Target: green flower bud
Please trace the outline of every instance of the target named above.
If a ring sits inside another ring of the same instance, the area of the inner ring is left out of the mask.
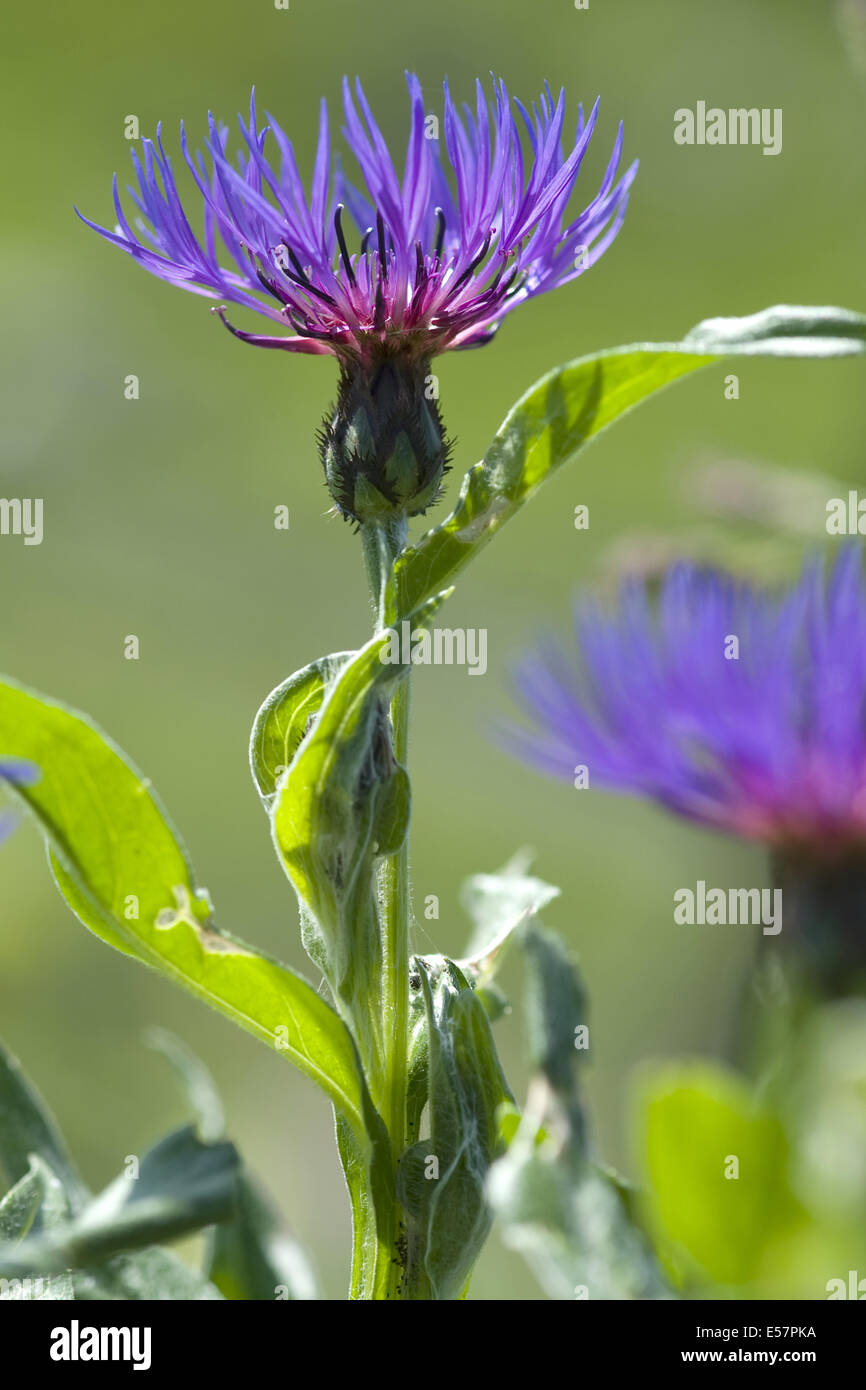
[[[341,513],[359,524],[421,514],[438,499],[450,452],[427,360],[417,360],[404,356],[384,357],[364,366],[342,365],[336,404],[324,422],[318,438],[328,489]]]

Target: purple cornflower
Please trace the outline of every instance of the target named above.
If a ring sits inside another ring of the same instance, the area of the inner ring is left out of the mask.
[[[437,499],[450,454],[429,362],[446,349],[475,347],[490,340],[504,316],[526,300],[578,277],[603,254],[620,229],[636,165],[616,179],[622,144],[621,126],[598,194],[578,216],[566,221],[566,210],[597,119],[598,101],[586,121],[581,108],[572,148],[563,150],[564,92],[555,103],[548,87],[529,112],[495,79],[492,105],[477,82],[475,108],[457,109],[445,83],[444,142],[450,178],[416,76],[407,74],[412,115],[402,180],[361,87],[343,80],[344,139],[362,174],[363,189],[355,188],[332,160],[327,107],[323,100],[310,197],[303,186],[290,140],[273,118],[260,130],[252,97],[248,124],[239,121],[245,147],[235,165],[228,156],[228,130],[211,120],[207,159],[191,154],[181,125],[181,148],[203,204],[203,235],[198,237],[187,217],[161,137],[143,142],[143,163],[132,153],[138,187],[128,191],[140,217],[134,231],[122,209],[115,178],[116,230],[88,224],[159,277],[195,293],[261,312],[289,333],[247,333],[228,322],[222,304],[216,310],[234,335],[254,345],[337,357],[341,369],[337,400],[326,416],[318,441],[327,484],[341,514],[357,522],[391,523],[422,512]],[[278,158],[273,164],[266,150],[269,134]]]
[[[19,759],[0,759],[0,788],[3,784],[14,785],[29,785],[39,780],[39,770],[30,763]],[[17,817],[12,813],[0,813],[0,842],[15,828]]]
[[[363,175],[364,191],[355,188],[332,162],[327,105],[322,101],[317,152],[309,199],[301,179],[290,140],[273,118],[260,130],[252,96],[248,124],[238,118],[245,147],[235,165],[227,154],[228,130],[211,119],[207,160],[190,150],[181,124],[181,149],[203,203],[203,237],[193,231],[160,138],[143,141],[143,161],[132,155],[138,186],[127,191],[140,216],[135,231],[122,210],[115,176],[114,197],[118,226],[112,231],[82,219],[154,274],[192,292],[257,310],[294,334],[269,336],[230,330],[249,343],[293,351],[334,354],[343,361],[363,361],[394,350],[427,359],[446,349],[486,343],[504,316],[527,299],[576,278],[601,255],[619,231],[636,165],[615,182],[622,142],[621,127],[597,196],[567,224],[563,218],[596,122],[598,101],[587,122],[580,111],[573,148],[563,152],[564,92],[555,103],[548,87],[530,112],[514,101],[530,145],[528,159],[505,83],[495,80],[492,108],[477,82],[475,107],[458,110],[445,83],[444,142],[454,188],[444,169],[438,140],[430,138],[419,80],[407,73],[412,115],[402,182],[358,80],[355,85],[357,108],[347,78],[343,85],[344,138]],[[353,250],[345,213],[355,222],[360,239]],[[280,159],[272,163],[266,151],[268,133]]]
[[[578,768],[587,768],[589,783],[649,797],[682,816],[791,852],[799,845],[819,855],[866,852],[866,592],[857,548],[844,548],[828,575],[819,561],[808,562],[795,588],[777,599],[725,575],[678,563],[665,575],[656,607],[640,582],[625,584],[614,615],[586,602],[575,615],[579,665],[552,640],[522,660],[517,673],[519,699],[532,727],[509,731],[510,744],[525,759],[549,773],[572,780]]]

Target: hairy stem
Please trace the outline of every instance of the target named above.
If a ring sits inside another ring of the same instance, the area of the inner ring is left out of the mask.
[[[379,883],[385,953],[383,989],[383,1005],[386,1046],[389,1054],[387,1072],[388,1101],[385,1118],[397,1156],[406,1147],[406,1090],[407,1086],[409,941],[410,901],[408,842],[404,841],[402,848],[382,863]],[[392,708],[394,752],[398,761],[405,766],[407,753],[409,706],[409,686],[404,682],[395,697]]]
[[[394,1169],[407,1144],[406,1114],[409,1028],[409,935],[411,918],[408,837],[399,851],[383,860],[377,877],[383,953],[383,973],[381,995],[382,1027],[385,1049],[384,1076],[375,1088],[390,1140]],[[393,563],[407,543],[407,523],[405,519],[392,523],[366,523],[361,530],[370,587],[375,628],[380,631],[388,622],[386,590]],[[373,1280],[375,1298],[399,1298],[403,1271],[403,1256],[401,1252],[402,1212],[395,1198],[388,1223],[390,1243],[387,1271],[377,1258]],[[395,758],[405,767],[407,762],[410,695],[408,673],[395,694],[391,709],[393,746]],[[378,1244],[381,1251],[381,1229]]]

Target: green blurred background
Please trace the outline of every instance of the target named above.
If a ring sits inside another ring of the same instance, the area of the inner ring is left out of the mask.
[[[591,275],[515,314],[490,348],[439,360],[443,412],[458,442],[450,496],[516,396],[552,365],[596,348],[640,339],[673,340],[706,315],[746,313],[780,300],[866,307],[863,265],[866,88],[855,31],[863,6],[806,0],[595,0],[582,12],[568,0],[440,0],[435,4],[297,0],[280,12],[268,1],[130,5],[85,1],[6,10],[2,65],[5,153],[3,495],[45,498],[45,543],[0,540],[3,669],[91,714],[151,777],[185,839],[222,924],[304,968],[293,897],[275,860],[246,762],[247,731],[260,700],[288,673],[321,653],[359,645],[369,621],[357,539],[328,510],[312,436],[336,383],[331,362],[254,351],[235,341],[209,316],[206,301],[171,291],[92,235],[73,217],[72,204],[111,226],[110,174],[130,169],[123,119],[135,113],[147,135],[161,118],[173,152],[180,116],[200,143],[208,108],[229,121],[247,104],[250,83],[295,139],[302,170],[311,166],[319,95],[337,99],[342,73],[360,73],[385,132],[402,145],[407,121],[403,68],[418,70],[431,111],[439,111],[444,73],[459,96],[492,68],[526,101],[548,80],[566,86],[570,111],[602,94],[601,119],[581,187],[590,196],[621,119],[641,168],[621,238]],[[752,935],[686,935],[672,924],[672,890],[686,883],[765,883],[761,856],[627,800],[548,783],[507,760],[485,734],[492,715],[506,711],[509,660],[546,625],[567,628],[572,594],[604,573],[611,546],[636,531],[692,534],[683,480],[706,457],[746,459],[863,482],[863,365],[750,361],[739,365],[740,400],[725,401],[721,368],[686,383],[631,417],[557,478],[458,584],[448,624],[489,629],[490,673],[478,680],[457,669],[423,669],[416,680],[413,737],[415,895],[439,895],[441,916],[419,933],[418,948],[458,954],[468,931],[458,906],[459,883],[472,871],[495,868],[524,843],[537,849],[536,872],[564,889],[547,916],[577,951],[593,997],[592,1101],[603,1154],[631,1172],[625,1100],[630,1071],[644,1058],[694,1052],[722,1055]],[[36,833],[28,826],[0,854],[0,1029],[51,1103],[94,1185],[184,1113],[167,1067],[139,1041],[148,1022],[173,1028],[207,1060],[225,1095],[234,1134],[314,1257],[327,1296],[345,1295],[349,1223],[328,1105],[305,1080],[232,1027],[88,936],[54,893]],[[784,108],[784,150],[774,159],[755,148],[680,148],[673,142],[673,111],[702,99],[711,105]],[[473,1285],[474,1298],[533,1298],[536,1285],[494,1234]],[[522,1094],[520,1010],[516,1007],[497,1035],[514,1086]],[[273,507],[291,507],[290,532],[273,530]],[[590,531],[573,530],[575,504],[590,505]],[[139,635],[141,660],[123,660],[123,638]],[[140,377],[140,400],[124,400],[124,376]],[[822,540],[823,508],[801,520]]]

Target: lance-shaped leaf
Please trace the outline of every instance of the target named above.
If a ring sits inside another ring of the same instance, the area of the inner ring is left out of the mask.
[[[90,1202],[90,1194],[67,1151],[55,1121],[14,1057],[0,1045],[0,1165],[16,1191],[32,1177],[43,1194],[28,1234],[50,1236],[57,1227],[74,1220]],[[154,1247],[112,1257],[96,1271],[76,1269],[70,1273],[7,1279],[5,1297],[24,1300],[91,1299],[153,1300],[168,1299],[196,1300],[220,1298],[218,1290],[169,1251]],[[15,1239],[7,1230],[3,1239]]]
[[[235,1147],[228,1142],[203,1143],[191,1125],[168,1136],[144,1155],[136,1172],[123,1175],[89,1203],[69,1222],[59,1223],[19,1244],[0,1247],[0,1272],[9,1277],[41,1275],[98,1264],[118,1253],[177,1238],[232,1215],[236,1204],[239,1161]]]
[[[394,691],[408,670],[396,633],[378,633],[328,681],[328,673],[313,666],[275,693],[258,719],[253,749],[276,748],[267,760],[254,751],[252,763],[268,767],[286,744],[275,730],[281,727],[297,733],[302,717],[318,707],[315,719],[279,781],[271,803],[272,831],[276,850],[300,901],[305,948],[322,970],[334,994],[351,1019],[365,1060],[374,1064],[381,1039],[368,1035],[379,1012],[369,1006],[377,997],[382,973],[380,936],[373,885],[376,861],[399,850],[407,833],[410,811],[410,791],[407,773],[397,762],[392,750],[389,711]],[[412,618],[413,629],[424,629],[445,596],[437,595]],[[268,796],[270,773],[256,774]]]
[[[31,1173],[33,1155],[41,1160],[42,1170],[55,1175],[63,1190],[65,1207],[72,1213],[80,1210],[89,1197],[88,1190],[70,1156],[53,1118],[35,1088],[26,1078],[18,1060],[0,1043],[0,1169],[11,1187],[23,1180]]]
[[[0,1202],[0,1243],[20,1240],[29,1234],[46,1199],[50,1201],[52,1190],[62,1189],[56,1176],[38,1155],[32,1154],[28,1171],[6,1194]]]
[[[30,1169],[6,1194],[0,1203],[0,1249],[17,1244],[29,1236],[38,1237],[40,1232],[50,1231],[55,1225],[68,1219],[70,1212],[69,1203],[61,1181],[43,1158],[34,1152],[30,1157]],[[64,1271],[49,1276],[26,1273],[23,1277],[7,1277],[0,1272],[0,1301],[72,1301],[75,1297],[74,1281],[70,1272]]]
[[[315,1299],[315,1279],[303,1250],[285,1229],[268,1197],[243,1167],[237,1175],[235,1208],[231,1216],[219,1222],[210,1232],[206,1260],[206,1274],[225,1299],[236,1300]],[[188,1046],[166,1029],[150,1028],[145,1040],[166,1057],[179,1077],[186,1096],[196,1114],[199,1135],[210,1143],[225,1137],[225,1117],[220,1095],[208,1068]]]
[[[454,511],[397,559],[389,595],[388,622],[393,622],[453,579],[490,539],[558,468],[569,462],[583,446],[635,406],[679,378],[730,355],[818,358],[866,353],[866,317],[842,309],[780,306],[744,318],[716,318],[703,321],[679,343],[641,344],[611,349],[563,365],[542,378],[514,405],[481,462],[467,472]]]
[[[226,1299],[268,1301],[313,1300],[317,1297],[315,1279],[305,1252],[283,1225],[270,1200],[256,1182],[244,1173],[240,1178],[237,1208],[233,1218],[214,1227],[208,1256],[207,1274]]]
[[[311,729],[278,786],[273,802],[272,828],[275,847],[304,911],[304,943],[312,958],[322,970],[337,999],[347,1007],[359,1030],[362,1052],[370,1057],[357,1001],[375,1000],[381,975],[381,944],[372,888],[375,860],[400,848],[408,827],[410,799],[408,776],[392,755],[389,720],[390,698],[405,669],[381,660],[389,638],[380,634],[354,656],[331,687]]]
[[[560,890],[527,873],[532,857],[531,851],[519,851],[498,873],[473,875],[464,884],[461,893],[461,904],[475,926],[465,956],[456,963],[471,980],[491,1020],[498,1019],[508,1006],[508,1001],[494,981],[517,928],[538,913],[559,894]]]
[[[250,743],[250,763],[253,777],[266,809],[271,810],[279,782],[291,763],[340,673],[357,653],[341,652],[321,658],[295,673],[272,691],[258,712],[253,726]]]
[[[40,781],[13,790],[35,815],[48,841],[52,866],[59,889],[83,924],[115,948],[157,969],[284,1055],[320,1085],[363,1141],[365,1101],[354,1042],[336,1013],[303,978],[215,926],[207,893],[197,887],[187,855],[151,787],[110,740],[83,716],[11,683],[0,684],[0,755],[27,758],[42,768]]]
[[[586,1059],[589,1047],[588,1005],[584,987],[575,965],[559,937],[538,923],[530,923],[522,932],[522,942],[526,959],[526,1026],[529,1060],[532,1069],[550,1092],[568,1124],[560,1130],[561,1145],[569,1152],[582,1157],[586,1152],[585,1124],[579,1086],[579,1069]]]
[[[155,1246],[117,1255],[98,1265],[73,1271],[71,1277],[76,1301],[103,1301],[110,1300],[137,1301],[222,1301],[222,1296],[215,1285],[169,1250]]]
[[[0,1248],[13,1244],[42,1229],[49,1229],[55,1221],[69,1215],[62,1182],[38,1154],[31,1154],[31,1167],[0,1202]],[[0,1300],[23,1302],[69,1302],[75,1298],[75,1288],[71,1274],[66,1271],[49,1276],[0,1277]]]
[[[554,1299],[590,1298],[594,1300],[666,1298],[667,1292],[645,1240],[631,1218],[629,1195],[623,1184],[595,1164],[589,1153],[576,1073],[588,1039],[585,996],[576,972],[559,938],[536,923],[520,928],[528,965],[527,1013],[530,1060],[534,1071],[526,1107],[506,1154],[492,1166],[487,1183],[487,1196],[502,1224],[503,1239],[526,1259],[543,1288]]]
[[[413,1039],[411,1071],[426,1070],[426,1090],[430,1121],[430,1138],[417,1141],[401,1158],[398,1173],[398,1193],[407,1213],[407,1258],[404,1295],[416,1299],[455,1299],[461,1296],[490,1228],[492,1218],[484,1193],[486,1175],[498,1149],[498,1108],[512,1099],[498,1061],[487,1016],[465,976],[454,963],[442,957],[416,958],[412,982],[415,993],[424,997],[425,1040]],[[417,1085],[417,1074],[409,1084]]]
[[[354,1235],[350,1291],[350,1298],[367,1300],[388,1296],[388,1273],[380,1258],[383,1249],[387,1249],[390,1261],[393,1235],[389,1219],[393,1212],[395,1199],[392,1149],[387,1131],[379,1116],[371,1127],[372,1150],[368,1158],[363,1152],[345,1122],[338,1115],[336,1129],[337,1144],[351,1206]]]

